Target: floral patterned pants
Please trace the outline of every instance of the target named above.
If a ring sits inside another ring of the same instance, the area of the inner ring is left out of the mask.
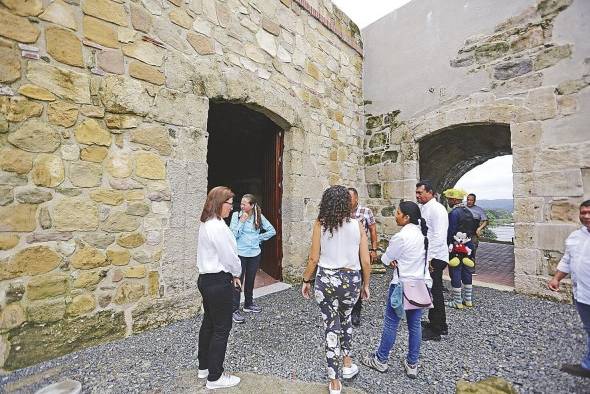
[[[351,315],[353,307],[360,295],[361,283],[361,276],[360,271],[338,270],[326,269],[319,266],[315,284],[315,297],[320,308],[325,330],[326,354],[328,369],[328,378],[333,379],[340,379],[341,374],[340,367],[340,357],[350,356],[352,344],[352,330]]]

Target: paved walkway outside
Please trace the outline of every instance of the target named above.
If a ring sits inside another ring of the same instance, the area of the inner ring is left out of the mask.
[[[514,255],[514,247],[510,244],[504,244],[484,242],[480,242],[479,246],[476,253],[476,275],[473,279],[482,282],[497,284],[514,287],[514,266],[515,262]]]

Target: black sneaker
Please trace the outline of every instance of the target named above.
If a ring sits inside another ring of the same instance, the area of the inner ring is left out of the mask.
[[[424,341],[428,341],[432,340],[435,341],[441,341],[441,334],[433,330],[429,327],[426,327],[422,332],[422,340]]]
[[[431,327],[429,322],[422,319],[421,324],[423,330],[427,328],[430,329]],[[444,336],[448,335],[448,325],[445,324],[443,328],[440,332],[440,335],[444,335]]]
[[[241,314],[239,310],[235,310],[232,315],[232,319],[234,323],[241,324],[245,323],[245,319]]]
[[[351,315],[351,317],[352,325],[355,327],[359,327],[361,322],[360,313],[361,312],[357,313],[353,312]]]
[[[560,371],[565,372],[571,375],[580,377],[589,378],[590,378],[590,370],[582,367],[580,364],[563,364],[560,369]]]

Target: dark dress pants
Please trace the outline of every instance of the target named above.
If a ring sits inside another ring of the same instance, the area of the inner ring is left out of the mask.
[[[241,281],[245,299],[244,304],[245,307],[253,305],[253,292],[255,279],[261,259],[262,254],[256,255],[258,256],[248,257],[240,256],[242,270]],[[239,308],[241,291],[239,288],[235,288],[234,292],[233,309],[236,312]]]
[[[446,315],[443,292],[443,284],[442,277],[444,269],[448,264],[444,261],[432,258],[431,263],[433,270],[430,274],[433,282],[431,291],[433,300],[433,308],[429,309],[428,316],[431,329],[439,334],[446,328],[447,330]]]
[[[198,282],[198,288],[202,295],[204,314],[199,334],[198,356],[199,364],[199,369],[209,369],[208,381],[214,381],[218,380],[224,371],[223,364],[225,357],[228,339],[232,327],[233,297],[233,288],[232,277],[231,273],[221,272],[220,273],[204,274],[199,275]]]

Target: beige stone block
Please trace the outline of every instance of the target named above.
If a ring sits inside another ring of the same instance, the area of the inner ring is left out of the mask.
[[[159,273],[156,271],[150,271],[148,274],[148,292],[151,297],[159,297],[160,293],[159,292]]]
[[[24,43],[35,43],[39,37],[40,31],[26,18],[14,15],[4,9],[0,9],[0,36]]]
[[[12,148],[10,145],[0,149],[0,169],[10,172],[15,172],[18,174],[25,174],[29,172],[32,168],[33,156],[32,154],[19,149]]]
[[[557,96],[557,100],[559,108],[559,113],[564,116],[571,115],[577,112],[578,108],[577,101],[575,97],[571,96]]]
[[[135,174],[140,177],[148,179],[165,179],[166,175],[166,169],[165,162],[157,155],[153,153],[147,152],[140,152],[135,154],[134,153],[135,170]]]
[[[79,316],[91,312],[96,308],[97,304],[95,299],[93,295],[89,293],[83,293],[85,294],[78,295],[73,298],[71,303],[67,307],[66,311],[67,315],[72,316]]]
[[[49,272],[58,267],[62,260],[60,255],[48,247],[44,246],[36,246],[24,249],[16,253],[8,263],[0,265],[0,280],[9,279],[24,276],[33,276]]]
[[[535,121],[530,121],[532,122],[516,123],[511,124],[511,143],[513,147],[522,147],[533,146],[538,145],[541,139],[543,131],[541,122]]]
[[[20,326],[26,321],[26,317],[25,312],[21,305],[17,303],[13,303],[6,306],[2,311],[0,315],[0,330],[9,330]]]
[[[15,234],[0,233],[0,250],[9,250],[15,247],[19,243],[20,237],[19,235]]]
[[[141,118],[129,115],[115,114],[108,114],[105,119],[106,126],[109,128],[120,129],[129,129],[137,127],[141,123]]]
[[[8,135],[8,141],[13,145],[23,150],[30,152],[53,152],[59,147],[61,140],[59,133],[45,123],[38,120],[29,120],[22,124],[15,132]]]
[[[136,200],[142,200],[145,198],[145,194],[143,191],[139,190],[130,190],[125,193],[125,199],[129,201]]]
[[[82,5],[82,9],[85,14],[93,16],[97,18],[123,26],[128,26],[128,19],[127,14],[123,5],[109,0],[85,0]]]
[[[43,10],[43,4],[41,0],[1,0],[2,4],[14,13],[20,16],[36,16],[40,14]]]
[[[520,248],[535,248],[535,225],[533,224],[516,223],[515,226],[514,246]]]
[[[140,62],[131,62],[129,65],[129,75],[135,78],[149,82],[158,85],[163,85],[165,81],[164,75],[161,71],[156,68]]]
[[[246,43],[244,46],[245,54],[246,56],[256,62],[261,64],[265,63],[266,58],[264,53],[259,47],[255,45],[250,43]]]
[[[553,200],[550,204],[550,213],[549,211],[550,220],[555,221],[560,221],[572,223],[577,224],[579,223],[579,205],[578,201],[566,200]]]
[[[37,205],[27,204],[18,204],[15,205],[0,207],[0,232],[29,232],[35,230],[36,226],[36,215]]]
[[[261,28],[255,35],[258,45],[271,56],[274,57],[277,55],[277,44],[275,36],[274,36]]]
[[[36,185],[48,187],[55,187],[62,183],[65,177],[65,171],[63,162],[60,157],[61,156],[50,154],[39,154],[33,163],[32,180]]]
[[[112,138],[110,132],[99,125],[99,123],[93,119],[87,119],[76,128],[74,133],[78,143],[91,145],[91,144],[107,146],[111,146]]]
[[[98,44],[111,48],[118,48],[119,46],[117,31],[110,24],[95,18],[84,16],[83,21],[83,29],[84,37]]]
[[[544,220],[543,216],[544,204],[544,198],[534,198],[514,198],[514,221],[517,222],[527,222],[525,223],[541,222]]]
[[[187,34],[187,40],[196,52],[201,55],[209,55],[215,53],[214,43],[213,39],[201,34],[190,31]]]
[[[101,163],[106,157],[108,153],[108,148],[101,146],[96,146],[92,145],[82,149],[80,153],[80,159],[86,161],[94,162],[97,163]]]
[[[128,264],[131,256],[129,251],[126,249],[107,249],[107,258],[110,264],[118,266],[123,266]]]
[[[513,176],[513,194],[515,198],[520,197],[524,198],[529,197],[533,195],[533,180],[534,178],[532,173],[515,173]]]
[[[513,173],[525,173],[533,171],[534,164],[536,155],[536,148],[513,148],[513,160],[512,169]]]
[[[97,204],[82,197],[73,197],[71,198],[65,198],[60,201],[53,207],[52,214],[53,221],[55,228],[59,231],[92,231],[98,228],[99,221]]]
[[[142,6],[131,3],[130,6],[131,16],[131,20],[133,27],[137,30],[147,33],[151,30],[152,24],[152,18],[149,12],[147,12]]]
[[[80,150],[78,145],[76,144],[67,144],[62,146],[60,150],[61,156],[63,160],[71,161],[78,160],[79,158]]]
[[[565,240],[569,235],[572,232],[578,228],[578,226],[574,224],[565,224],[541,223],[535,226],[534,230],[535,247],[545,250],[564,252],[565,248]]]
[[[110,175],[116,178],[125,178],[131,175],[132,169],[131,159],[128,154],[122,153],[111,153],[107,159],[105,166]]]
[[[61,320],[64,316],[66,307],[64,298],[56,298],[58,299],[43,300],[30,303],[27,307],[27,319],[34,323],[48,323]]]
[[[66,127],[70,127],[76,124],[78,117],[79,110],[77,105],[68,102],[62,101],[56,101],[48,105],[47,114],[49,123],[59,126]]]
[[[145,41],[137,41],[130,44],[124,44],[122,47],[123,53],[127,56],[136,59],[153,66],[162,66],[163,62],[163,58],[165,50]]]
[[[136,143],[149,146],[157,150],[162,155],[170,155],[172,152],[172,145],[171,145],[168,132],[166,128],[162,126],[155,126],[151,127],[147,127],[132,131],[130,138],[130,141]]]
[[[27,77],[29,81],[48,90],[58,96],[72,101],[77,103],[90,104],[90,78],[88,74],[74,71],[40,62],[28,62],[27,71]]]
[[[73,30],[77,30],[76,16],[73,8],[61,0],[54,0],[39,17],[40,19],[54,23]]]
[[[544,265],[544,261],[542,253],[539,249],[530,249],[514,248],[515,262],[515,273],[522,274],[537,275],[540,271]]]
[[[82,44],[75,34],[68,30],[56,27],[47,27],[45,33],[46,44],[48,54],[58,61],[70,65],[80,67],[84,67],[84,61],[82,53]]]
[[[548,146],[538,150],[535,162],[534,171],[552,171],[568,169],[575,169],[580,167],[580,156],[586,154],[578,150],[579,145],[570,144],[568,145],[562,145]]]
[[[583,186],[581,173],[580,169],[572,169],[568,170],[534,173],[533,188],[532,187],[533,194],[537,196],[558,197],[575,197],[583,195]]]
[[[108,232],[130,232],[135,230],[139,227],[140,223],[137,217],[120,212],[115,212],[110,215],[101,225],[101,230]]]
[[[113,302],[118,305],[132,303],[143,297],[145,293],[145,287],[143,284],[134,282],[123,282],[117,289]]]
[[[78,249],[72,256],[70,260],[70,266],[77,269],[81,269],[85,270],[94,269],[100,267],[108,266],[110,262],[108,262],[105,254],[101,251],[89,245],[84,245],[83,247]]]
[[[533,112],[536,120],[544,120],[552,118],[557,115],[557,102],[555,94],[555,88],[551,87],[541,87],[530,91],[525,102],[525,106]]]
[[[24,96],[34,99],[44,101],[53,101],[57,98],[52,93],[45,89],[35,85],[29,84],[24,84],[18,89],[18,93]]]
[[[94,271],[83,271],[79,272],[77,276],[73,282],[73,288],[94,288],[106,275],[106,271],[100,270]]]
[[[168,16],[171,22],[177,25],[186,29],[190,29],[193,22],[193,18],[188,15],[187,12],[180,8],[176,8],[171,11]]]
[[[33,117],[39,117],[43,111],[43,105],[27,99],[27,98],[20,96],[14,97],[0,97],[0,112],[5,114],[7,120],[13,122],[21,122]]]
[[[168,89],[161,89],[155,99],[154,104],[153,114],[156,120],[163,123],[167,123],[181,126],[194,127],[205,126],[203,121],[207,118],[208,104],[208,100],[194,94],[186,94]]]
[[[121,76],[107,76],[102,82],[99,92],[100,97],[102,102],[105,107],[106,111],[113,113],[147,115],[153,102],[152,97],[148,95],[145,89],[141,83],[135,79]]]
[[[126,269],[125,274],[125,278],[137,278],[137,279],[146,277],[146,267],[142,265],[138,266],[133,266]]]
[[[74,162],[70,163],[69,168],[69,178],[71,182],[74,186],[81,187],[91,187],[100,186],[102,179],[102,169],[101,165],[89,162],[84,162]]]
[[[88,105],[84,105],[80,108],[80,112],[83,116],[97,118],[103,118],[105,114],[104,108],[100,106]]]
[[[12,82],[20,78],[21,74],[21,61],[17,51],[11,48],[0,47],[0,82],[4,83],[8,82]]]
[[[68,277],[64,274],[61,273],[57,274],[40,275],[32,278],[27,285],[26,295],[29,300],[37,300],[54,297],[56,296],[65,294],[67,289]]]
[[[132,203],[128,203],[126,213],[136,216],[146,216],[149,212],[150,214],[150,206],[147,204],[143,202],[136,202]]]
[[[127,249],[139,247],[145,243],[145,238],[142,233],[133,233],[129,234],[125,234],[120,236],[117,240],[117,244]]]
[[[94,201],[110,205],[120,205],[124,200],[124,192],[119,190],[103,189],[99,189],[91,192],[89,197]]]

